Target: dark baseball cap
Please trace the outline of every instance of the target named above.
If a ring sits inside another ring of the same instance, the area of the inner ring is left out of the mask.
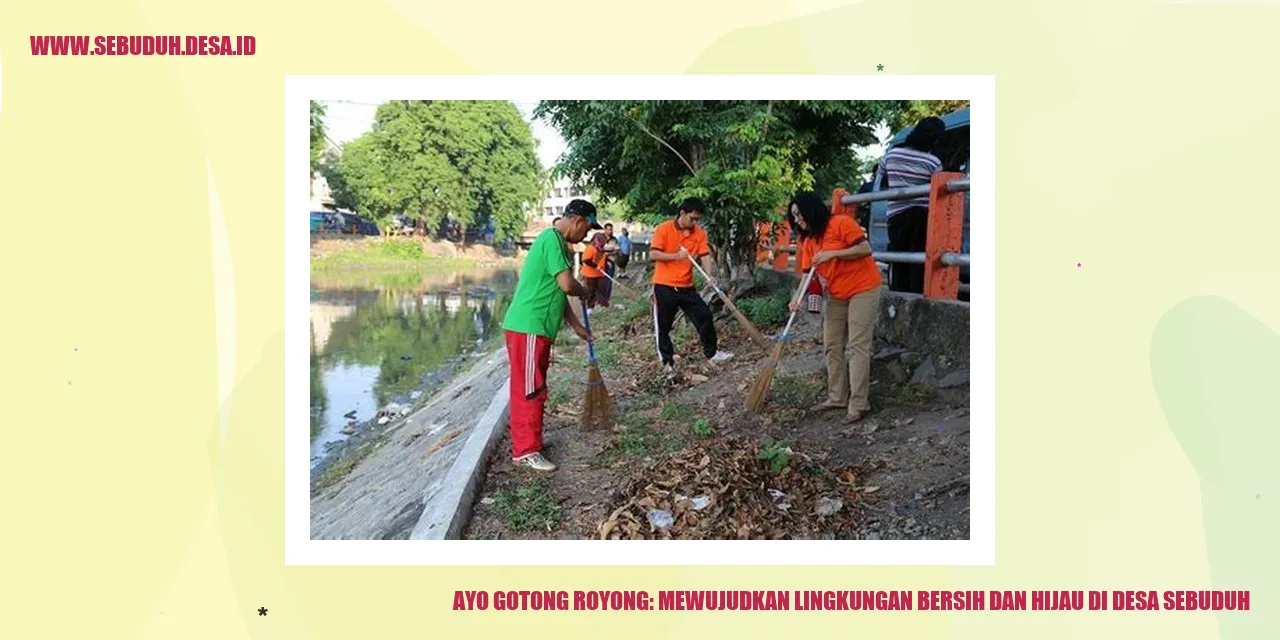
[[[595,206],[587,200],[581,199],[572,199],[566,206],[564,210],[564,215],[574,215],[586,218],[590,224],[590,228],[598,230],[604,228],[597,222],[597,210]]]

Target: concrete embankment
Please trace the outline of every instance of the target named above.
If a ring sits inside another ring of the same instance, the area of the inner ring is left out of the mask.
[[[508,375],[505,353],[500,348],[478,358],[475,365],[437,393],[420,408],[387,428],[377,437],[362,445],[366,449],[343,454],[351,458],[336,462],[351,467],[345,477],[316,492],[311,499],[311,535],[313,539],[408,539],[425,514],[439,513],[443,505],[456,504],[466,486],[455,486],[453,470],[462,454],[478,444],[472,440],[478,427],[496,422],[505,426],[505,405],[495,408],[494,400],[505,387]],[[470,452],[462,461],[470,466]]]

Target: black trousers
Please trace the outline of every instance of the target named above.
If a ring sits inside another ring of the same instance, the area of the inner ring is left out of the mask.
[[[888,220],[889,243],[889,252],[922,252],[926,251],[928,215],[928,207],[912,207],[895,215]],[[924,264],[907,264],[894,262],[890,264],[890,290],[913,293],[923,293],[924,285]]]
[[[629,261],[629,254],[619,254],[616,260],[617,267],[620,273],[625,273],[626,268]]]
[[[670,334],[677,312],[683,311],[696,328],[705,355],[708,359],[717,353],[717,335],[711,310],[693,287],[685,288],[677,288],[664,285],[654,285],[658,348],[663,364],[674,364],[674,350]]]

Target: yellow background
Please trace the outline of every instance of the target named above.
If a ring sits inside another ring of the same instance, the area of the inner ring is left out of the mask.
[[[1274,238],[1280,237],[1280,214],[1271,195],[1280,140],[1276,2],[923,2],[796,0],[601,2],[176,2],[106,1],[0,3],[0,195],[3,206],[3,428],[0,636],[18,638],[666,637],[1129,638],[1265,638],[1279,629],[1276,472],[1280,291]],[[995,74],[997,81],[997,565],[983,568],[581,568],[283,567],[283,76],[292,73],[877,73],[890,74]],[[451,613],[453,589],[730,588],[1251,589],[1255,611],[1248,614],[1158,613]],[[239,58],[32,57],[28,35],[201,34],[256,35],[258,55]],[[219,300],[235,339],[233,370],[218,389],[214,273],[234,278]],[[230,248],[231,265],[214,261],[220,241]]]

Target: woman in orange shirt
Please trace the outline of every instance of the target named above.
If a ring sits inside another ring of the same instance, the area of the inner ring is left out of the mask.
[[[593,310],[598,306],[605,307],[609,306],[605,285],[604,268],[607,257],[603,249],[604,241],[604,231],[599,231],[587,244],[581,255],[581,274],[584,283],[584,287],[588,293],[587,302],[588,309]]]
[[[865,234],[836,196],[833,206],[835,213],[828,209],[815,193],[800,193],[789,204],[790,219],[800,235],[799,260],[803,271],[816,265],[816,275],[824,291],[825,307],[823,330],[824,348],[827,362],[828,398],[814,408],[818,411],[845,409],[848,423],[859,422],[869,408],[870,367],[874,325],[878,314],[881,278]],[[845,344],[851,345],[851,356],[845,363]],[[798,302],[791,302],[792,310],[798,310]]]

